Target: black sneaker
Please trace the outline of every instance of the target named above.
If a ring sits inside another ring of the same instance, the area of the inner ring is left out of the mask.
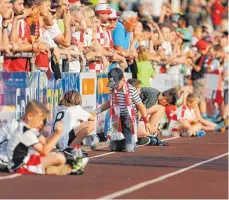
[[[168,142],[162,141],[156,137],[152,136],[149,136],[150,142],[150,144],[148,145],[155,146],[167,146],[170,144],[166,143]]]
[[[146,137],[141,137],[143,138],[138,138],[137,146],[138,145],[144,145],[142,146],[147,145],[151,142],[150,139],[151,138]]]
[[[86,157],[88,157],[88,153],[86,151],[82,150],[83,158]]]

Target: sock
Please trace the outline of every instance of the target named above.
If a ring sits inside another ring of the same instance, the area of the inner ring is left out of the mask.
[[[203,118],[207,118],[209,116],[205,113],[203,113],[202,116]]]
[[[215,118],[218,118],[220,113],[219,110],[216,110],[213,116],[211,117]]]

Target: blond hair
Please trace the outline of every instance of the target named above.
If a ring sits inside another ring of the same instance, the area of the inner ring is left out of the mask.
[[[195,101],[199,101],[199,98],[196,94],[192,93],[191,93],[187,96],[186,101],[188,103],[193,103]]]
[[[49,114],[49,110],[41,103],[37,101],[33,100],[29,102],[28,103],[26,106],[25,111],[25,115],[28,115],[30,113],[35,114],[39,112],[43,113],[42,114],[42,115],[47,116]]]
[[[148,59],[148,49],[144,46],[139,46],[138,49],[138,60],[141,61],[147,61]]]
[[[88,19],[95,16],[95,14],[94,10],[88,7],[86,7],[81,10],[86,20],[87,19]]]

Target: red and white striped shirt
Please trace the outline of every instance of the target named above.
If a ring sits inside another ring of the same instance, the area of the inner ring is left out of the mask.
[[[179,107],[172,117],[171,116],[171,121],[187,120],[191,120],[196,118],[195,111],[194,109],[189,109],[187,105],[182,105],[184,106]]]

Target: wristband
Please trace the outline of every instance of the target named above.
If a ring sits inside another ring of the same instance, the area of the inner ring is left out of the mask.
[[[99,108],[94,111],[96,114],[97,115],[101,113],[102,112],[101,108]]]
[[[145,124],[148,123],[149,123],[148,118],[146,117],[142,117],[143,120]]]

